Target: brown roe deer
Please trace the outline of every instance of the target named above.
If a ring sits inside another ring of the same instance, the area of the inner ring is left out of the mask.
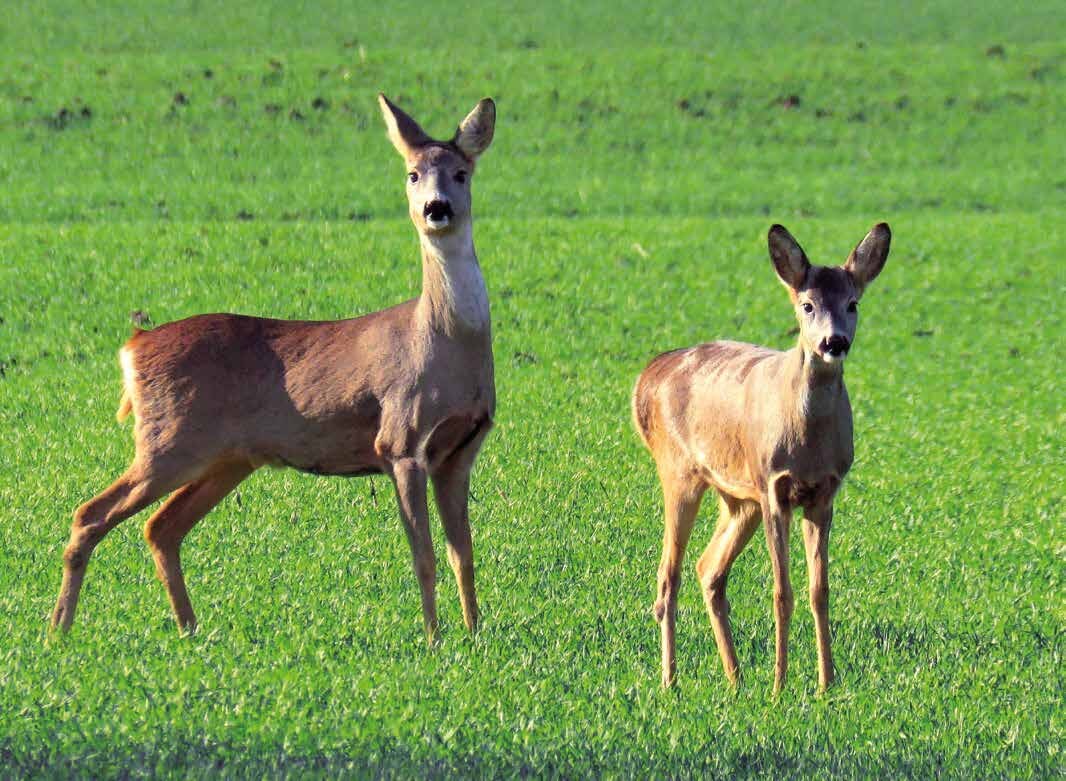
[[[493,139],[496,106],[489,98],[479,102],[449,141],[434,141],[407,115],[381,94],[378,99],[392,143],[405,160],[409,211],[421,243],[423,285],[420,297],[360,318],[336,321],[288,321],[224,314],[195,316],[135,334],[119,352],[125,385],[118,418],[134,413],[136,458],[111,486],[77,509],[64,559],[64,575],[51,625],[66,630],[71,627],[90,554],[113,527],[169,493],[169,499],[148,519],[144,533],[181,632],[194,630],[196,621],[186,589],[179,556],[182,539],[209,510],[261,465],[287,466],[318,475],[354,476],[384,473],[393,481],[421,592],[425,630],[431,641],[436,633],[435,562],[428,519],[427,482],[432,481],[467,627],[473,631],[478,619],[468,507],[470,473],[480,446],[491,426],[496,402],[488,298],[472,239],[471,183],[476,161]]]
[[[834,496],[853,461],[852,411],[843,380],[843,363],[855,337],[858,298],[883,267],[890,247],[890,227],[882,222],[874,227],[839,268],[812,266],[798,243],[781,225],[772,226],[768,238],[770,255],[777,274],[789,293],[799,325],[798,344],[786,353],[743,343],[720,341],[665,353],[652,360],[637,380],[632,399],[633,422],[656,462],[664,496],[665,528],[654,614],[661,627],[663,686],[669,686],[675,677],[675,625],[681,564],[703,493],[710,487],[719,493],[719,519],[712,539],[697,563],[697,573],[726,675],[736,685],[738,665],[730,627],[726,585],[731,566],[763,520],[773,571],[776,636],[775,694],[781,690],[786,676],[788,630],[794,604],[788,569],[789,528],[794,508],[803,509],[803,531],[818,652],[820,689],[826,689],[834,678],[828,619],[828,543]]]

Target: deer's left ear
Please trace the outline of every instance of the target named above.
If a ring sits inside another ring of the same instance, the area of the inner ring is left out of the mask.
[[[493,139],[495,120],[495,104],[491,98],[483,98],[458,126],[453,142],[467,157],[473,160],[482,154],[488,147]]]
[[[855,248],[843,266],[852,278],[860,294],[869,283],[878,276],[885,264],[889,251],[891,239],[891,233],[887,223],[879,223],[871,229],[865,238]]]

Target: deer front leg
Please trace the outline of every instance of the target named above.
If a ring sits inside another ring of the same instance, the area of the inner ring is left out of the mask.
[[[461,463],[448,466],[433,477],[435,495],[447,543],[448,558],[457,582],[465,625],[470,632],[476,629],[479,617],[474,582],[474,570],[473,553],[468,511],[469,483],[469,467]]]
[[[814,617],[819,666],[819,688],[823,693],[834,681],[834,673],[830,643],[828,612],[828,542],[833,513],[832,504],[807,511],[803,520],[803,532],[808,570],[810,606]]]
[[[794,606],[794,599],[789,576],[789,554],[788,545],[791,509],[787,499],[788,489],[788,479],[784,478],[771,487],[771,494],[763,503],[764,524],[774,579],[774,606],[776,637],[775,647],[776,651],[774,692],[775,696],[783,689],[787,671],[789,625]]]
[[[436,640],[437,626],[435,591],[436,563],[429,529],[427,499],[427,473],[414,459],[402,459],[392,465],[392,476],[396,491],[401,518],[412,550],[414,570],[420,585],[424,623],[427,640],[431,645]]]

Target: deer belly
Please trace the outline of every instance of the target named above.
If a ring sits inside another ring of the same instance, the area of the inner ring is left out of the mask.
[[[743,499],[755,501],[761,501],[761,496],[755,484],[745,475],[734,475],[727,471],[712,468],[706,465],[701,465],[701,472],[704,479],[721,492],[737,499]]]
[[[309,474],[340,476],[358,476],[381,473],[384,465],[374,446],[378,428],[375,420],[362,423],[346,420],[343,425],[323,425],[314,427],[287,441],[267,444],[257,449],[262,454],[264,462],[273,465],[290,467]]]

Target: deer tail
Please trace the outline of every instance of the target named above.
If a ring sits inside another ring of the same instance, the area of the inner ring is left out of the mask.
[[[120,400],[118,409],[116,413],[116,419],[119,423],[123,422],[132,410],[132,404],[128,392],[124,389]]]

